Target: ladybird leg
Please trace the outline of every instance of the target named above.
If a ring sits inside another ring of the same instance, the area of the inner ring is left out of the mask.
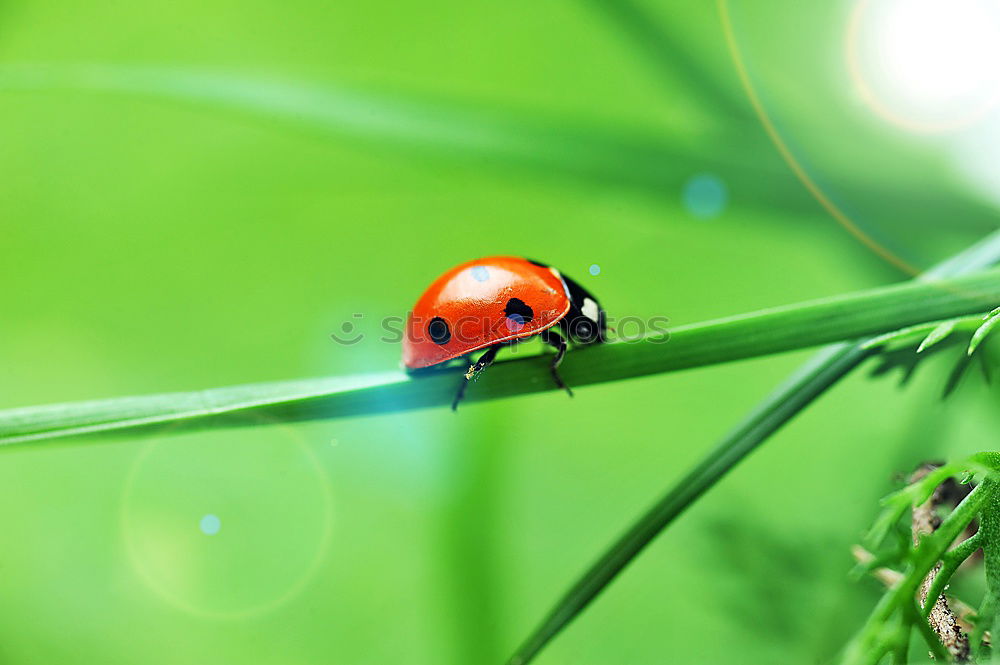
[[[502,345],[496,345],[488,348],[486,352],[482,354],[477,362],[471,365],[465,376],[466,381],[472,380],[482,371],[493,363],[497,354]]]
[[[566,390],[570,397],[573,397],[573,392],[564,382],[558,372],[558,368],[562,361],[567,350],[567,344],[565,339],[551,328],[541,332],[540,337],[543,342],[555,347],[556,351],[550,366],[550,370],[554,381],[559,388]]]
[[[480,372],[493,363],[501,345],[495,345],[488,348],[486,352],[482,354],[477,362],[471,365],[469,369],[466,373],[452,404],[452,410],[455,411],[459,403],[463,398],[467,387],[470,381]]]

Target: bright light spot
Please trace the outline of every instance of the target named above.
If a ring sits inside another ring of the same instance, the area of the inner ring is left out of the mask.
[[[961,133],[954,137],[949,146],[957,172],[983,197],[1000,207],[1000,163],[996,157],[1000,152],[1000,118],[993,116],[987,122],[979,123],[975,128]]]
[[[592,276],[596,276],[600,274],[601,270],[600,266],[597,264],[592,264],[589,268],[589,272]]]
[[[728,198],[727,188],[722,180],[713,174],[700,174],[691,178],[685,183],[682,193],[682,199],[684,207],[689,213],[697,217],[705,219],[715,217],[722,213],[726,206]]]
[[[199,527],[202,532],[207,535],[215,535],[221,530],[221,521],[219,517],[213,514],[206,514],[200,519]]]
[[[852,17],[847,46],[851,74],[859,93],[876,112],[895,123],[916,131],[945,131],[968,125],[978,119],[996,103],[1000,92],[1000,2],[989,0],[860,0]]]

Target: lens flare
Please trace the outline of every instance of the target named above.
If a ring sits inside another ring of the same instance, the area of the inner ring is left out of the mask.
[[[324,469],[299,429],[261,420],[267,427],[246,428],[236,432],[194,432],[153,438],[140,450],[126,478],[120,509],[121,534],[131,568],[149,591],[164,602],[191,615],[219,619],[238,619],[266,614],[290,601],[309,584],[327,555],[332,529],[332,490]]]
[[[975,123],[992,110],[1000,99],[1000,19],[1000,2],[991,0],[860,0],[852,13],[847,33],[846,52],[850,76],[857,92],[867,105],[880,116],[896,125],[917,133],[939,133],[955,131]]]

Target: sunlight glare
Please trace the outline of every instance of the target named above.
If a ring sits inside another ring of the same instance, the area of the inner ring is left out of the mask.
[[[992,0],[862,0],[855,9],[848,35],[848,59],[854,84],[864,100],[878,113],[898,125],[920,132],[942,132],[965,127],[982,117],[997,102],[1000,84],[1000,2]]]

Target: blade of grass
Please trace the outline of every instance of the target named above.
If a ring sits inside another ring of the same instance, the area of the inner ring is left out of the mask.
[[[568,385],[580,386],[760,356],[876,334],[923,322],[991,310],[1000,299],[1000,271],[990,271],[947,281],[912,281],[907,283],[679,327],[631,341],[579,349],[568,355],[561,372]],[[450,404],[461,372],[439,371],[414,379],[400,372],[360,376],[267,383],[198,391],[23,408],[0,411],[0,445],[115,430],[151,428],[164,425],[197,427],[257,424],[263,417],[273,422],[342,417]],[[545,369],[547,354],[497,363],[489,371],[489,377],[470,391],[470,402],[554,389]]]
[[[692,136],[689,127],[665,136],[655,131],[579,122],[571,118],[522,114],[493,107],[481,107],[400,93],[374,92],[330,84],[322,85],[197,68],[92,64],[52,65],[0,64],[0,92],[72,91],[137,96],[248,115],[329,138],[385,147],[393,151],[474,164],[478,168],[529,169],[534,177],[561,177],[594,184],[627,186],[675,202],[688,178],[699,172],[713,172],[726,181],[742,209],[817,214],[817,206],[772,154],[761,132]],[[914,224],[935,224],[945,217],[978,232],[994,228],[993,214],[977,202],[939,196],[927,191],[896,190],[873,182],[840,182],[837,189],[852,202],[867,201],[871,210],[905,211],[908,232]]]
[[[510,665],[522,665],[529,662],[603,591],[644,548],[687,508],[760,444],[766,438],[857,365],[870,351],[861,350],[854,344],[847,343],[831,346],[819,352],[768,397],[707,454],[602,555],[559,601],[539,626],[508,661]]]
[[[585,4],[600,12],[602,16],[621,31],[638,54],[656,70],[659,82],[676,81],[685,87],[682,93],[696,100],[708,110],[726,118],[728,123],[750,120],[749,108],[745,103],[734,79],[732,89],[726,89],[724,84],[725,78],[717,75],[684,50],[682,38],[678,37],[676,26],[659,21],[653,14],[632,0],[588,0]],[[671,89],[670,93],[676,95],[678,91]]]
[[[877,350],[866,346],[868,338],[856,342],[835,344],[820,351],[767,397],[715,446],[601,556],[567,592],[509,660],[509,665],[523,665],[529,662],[603,591],[643,549],[687,508],[772,434]],[[1000,261],[1000,231],[942,263],[917,280],[926,283],[943,277],[969,274]]]
[[[0,65],[0,92],[62,90],[141,96],[248,114],[341,139],[356,139],[389,145],[396,149],[419,151],[422,157],[432,152],[446,157],[472,157],[480,167],[494,163],[522,165],[588,179],[639,186],[675,196],[681,182],[699,169],[738,159],[740,151],[728,146],[718,155],[714,149],[698,147],[688,128],[669,139],[649,132],[575,121],[571,118],[547,118],[542,114],[521,114],[492,107],[476,106],[398,92],[362,90],[335,84],[317,84],[204,69],[96,64],[64,65]],[[741,169],[761,168],[747,163]]]

